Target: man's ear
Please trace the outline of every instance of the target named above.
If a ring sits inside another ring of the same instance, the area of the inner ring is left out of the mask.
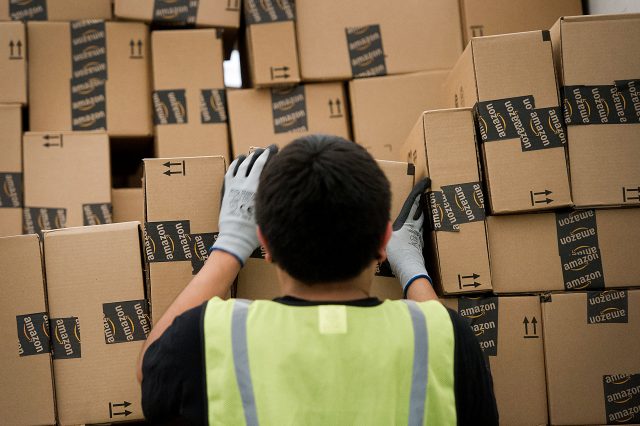
[[[393,231],[392,228],[392,224],[390,220],[387,224],[386,231],[378,251],[378,259],[377,259],[380,263],[384,262],[387,258],[386,249],[386,247],[391,237]]]
[[[269,247],[267,241],[264,236],[259,226],[257,228],[257,233],[258,239],[265,252],[265,259],[268,263],[272,263],[273,262]]]

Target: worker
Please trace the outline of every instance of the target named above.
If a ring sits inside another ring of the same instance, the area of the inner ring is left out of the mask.
[[[277,153],[274,146],[233,160],[225,176],[218,235],[208,260],[152,329],[142,351],[138,367],[144,415],[152,424],[179,421],[189,424],[254,425],[466,425],[497,424],[498,416],[489,368],[469,324],[437,301],[423,257],[424,194],[429,185],[428,179],[420,180],[406,201],[396,221],[390,222],[390,184],[375,160],[360,145],[335,136],[313,135],[299,138]],[[275,266],[282,296],[275,299],[254,301],[227,298],[234,280],[247,259],[261,244],[267,261]],[[377,265],[387,259],[407,299],[381,301],[369,294]]]

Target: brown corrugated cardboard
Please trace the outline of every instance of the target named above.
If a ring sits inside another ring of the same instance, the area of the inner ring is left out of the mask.
[[[254,253],[240,272],[238,277],[236,297],[251,299],[272,299],[281,295],[275,267],[264,260],[264,254],[259,248]],[[378,161],[378,163],[389,180],[391,185],[392,198],[391,203],[391,220],[395,220],[401,209],[414,184],[414,166],[403,162]],[[402,299],[402,287],[391,271],[387,261],[379,266],[372,283],[371,296],[383,299]]]
[[[0,236],[18,235],[22,233],[23,180],[22,167],[22,151],[21,147],[22,133],[22,126],[21,109],[19,105],[0,105],[0,152],[3,152],[0,156]]]
[[[493,380],[493,386],[501,424],[512,426],[525,425],[546,425],[548,421],[546,391],[545,370],[540,300],[538,296],[523,296],[521,297],[497,297],[475,298],[443,299],[443,303],[469,320],[472,329],[489,361]]]
[[[112,189],[111,193],[113,210],[113,223],[121,222],[138,221],[144,224],[144,197],[142,188],[118,188],[116,189]]]
[[[479,131],[478,138],[482,145],[482,157],[487,185],[489,205],[494,214],[541,210],[572,205],[565,152],[566,130],[563,125],[553,65],[552,48],[548,32],[535,31],[531,32],[476,38],[472,40],[447,79],[445,89],[448,107],[475,107]]]
[[[148,39],[148,28],[145,24],[95,21],[77,21],[71,22],[28,22],[29,48],[29,96],[30,130],[35,131],[61,131],[106,129],[110,136],[147,136],[152,134]]]
[[[149,263],[151,313],[154,320],[159,319],[171,303],[190,281],[195,273],[201,268],[217,235],[222,188],[225,171],[225,161],[223,157],[191,157],[193,158],[144,159],[145,243],[146,258]]]
[[[240,19],[240,0],[115,0],[114,4],[115,8],[114,13],[117,18],[150,22],[161,25],[192,25],[208,27],[238,28]]]
[[[452,109],[423,112],[402,149],[407,159],[416,165],[416,179],[429,175],[431,182],[431,191],[429,195],[432,258],[429,263],[429,268],[438,290],[443,295],[492,290],[485,225],[484,195],[478,165],[473,116],[471,109]]]
[[[561,290],[599,290],[608,288],[640,286],[640,264],[637,260],[640,244],[636,231],[640,226],[640,208],[627,209],[595,210],[522,215],[488,217],[487,222],[493,289],[497,293],[510,293]]]
[[[349,120],[346,106],[344,89],[342,83],[324,83],[299,85],[287,88],[231,90],[227,91],[233,152],[234,156],[249,152],[250,147],[276,144],[282,147],[296,138],[313,133],[324,133],[340,136],[349,139]]]
[[[572,195],[576,206],[610,206],[640,204],[640,147],[638,143],[640,136],[640,56],[628,53],[635,49],[635,40],[640,39],[640,14],[583,17],[569,17],[559,20],[551,31],[556,59],[557,72],[563,88],[565,119],[568,124],[569,157]]]
[[[0,400],[0,416],[3,424],[18,425],[51,425],[55,423],[53,388],[48,324],[40,246],[37,235],[0,238],[0,271],[0,291],[3,295],[0,299],[0,339],[4,343],[0,349],[0,373],[3,391]]]
[[[154,121],[156,133],[155,150],[156,157],[165,158],[184,156],[221,155],[229,161],[229,149],[226,106],[224,85],[222,41],[218,37],[215,30],[174,30],[152,32]]]
[[[48,133],[29,132],[24,134],[23,143],[24,167],[24,202],[23,221],[25,233],[38,233],[46,229],[111,223],[111,190],[109,156],[109,141],[105,132],[82,132]]]
[[[378,77],[352,80],[349,84],[349,90],[354,138],[355,142],[365,146],[375,159],[386,160],[405,160],[401,147],[408,135],[417,118],[423,111],[444,108],[442,85],[447,77],[448,71],[432,71],[403,75]]]
[[[244,9],[246,52],[251,74],[251,82],[254,87],[267,87],[300,82],[295,26],[295,15],[293,3],[288,0],[269,1],[245,0],[243,4]]]
[[[537,30],[548,30],[560,16],[582,15],[582,0],[537,0],[533,1],[527,0],[460,0],[462,21],[465,44],[473,37],[503,34]]]
[[[111,0],[31,0],[27,1],[13,0],[0,0],[0,21],[9,20],[67,21],[87,19],[99,19],[112,20],[112,9]]]
[[[3,48],[7,49],[7,54],[0,55],[0,103],[15,103],[27,105],[27,41],[25,29],[25,25],[20,22],[0,22],[0,38],[3,42]]]
[[[552,294],[542,306],[550,421],[554,425],[619,424],[640,424],[640,344],[640,290],[611,290],[600,292],[583,292],[572,294]]]
[[[462,43],[458,2],[448,0],[433,0],[429,1],[413,0],[393,3],[382,0],[359,0],[346,2],[339,0],[322,1],[308,0],[296,0],[296,22],[302,81],[333,80],[346,80],[351,78],[452,68],[461,51]]]
[[[135,377],[135,367],[140,350],[151,327],[145,298],[139,222],[124,223],[53,230],[44,233],[44,245],[48,300],[51,326],[57,408],[59,425],[72,425],[142,419],[140,388]]]

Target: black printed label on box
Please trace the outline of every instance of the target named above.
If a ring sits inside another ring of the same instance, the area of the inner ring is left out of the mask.
[[[188,123],[186,97],[186,91],[183,89],[176,89],[174,90],[166,90],[154,91],[152,96],[154,108],[154,125],[179,124],[183,124]]]
[[[9,13],[11,20],[22,21],[38,20],[45,21],[48,19],[47,8],[47,0],[9,0]]]
[[[42,312],[16,316],[19,345],[18,348],[19,356],[27,356],[43,354],[48,354],[50,351],[49,326],[48,318],[46,313]]]
[[[250,256],[250,258],[259,259],[265,259],[266,252],[263,246],[261,246],[254,250]]]
[[[54,360],[64,359],[81,358],[81,344],[79,319],[76,317],[69,317],[67,318],[51,318],[51,337]]]
[[[83,204],[83,226],[93,225],[108,224],[113,223],[112,218],[112,203],[100,203],[96,204]]]
[[[304,132],[308,131],[308,126],[305,90],[304,85],[298,85],[285,89],[277,88],[271,89],[272,113],[273,117],[274,133],[276,134],[294,132]]]
[[[150,332],[151,324],[148,308],[146,300],[138,300],[115,302],[103,304],[103,318],[105,339],[105,343],[109,344],[122,343],[145,340]]]
[[[640,123],[640,97],[638,91],[640,80],[623,80],[611,85],[591,85],[565,86],[562,90],[563,98],[564,118],[567,125],[607,124],[635,124]]]
[[[187,219],[182,221],[145,222],[145,251],[148,262],[163,262],[186,261],[192,261],[193,255],[191,250],[190,223]]]
[[[208,124],[223,123],[227,122],[226,97],[224,89],[203,89],[200,94],[200,102],[201,122],[204,124]]]
[[[587,292],[587,314],[588,324],[617,323],[628,323],[628,294],[626,290],[606,290],[604,291],[591,291]]]
[[[511,98],[481,102],[479,102],[475,106],[479,132],[483,142],[487,142],[518,138],[520,139],[522,151],[528,151],[551,148],[562,147],[566,142],[566,134],[561,112],[559,107],[536,109],[534,98],[530,96]]]
[[[75,131],[107,129],[106,104],[106,81],[98,78],[91,78],[89,79],[71,79],[71,106],[72,128]]]
[[[473,331],[476,336],[485,355],[490,356],[497,356],[498,336],[498,297],[474,298],[467,298],[463,297],[458,300],[458,312],[460,316],[467,319]]]
[[[23,206],[23,174],[18,172],[0,172],[0,208],[18,208]]]
[[[386,259],[383,263],[378,263],[376,267],[375,276],[388,277],[394,278],[395,276],[392,271],[389,263]]]
[[[153,17],[152,19],[154,23],[161,24],[165,23],[177,25],[192,25],[196,23],[197,13],[199,4],[199,0],[154,0]]]
[[[603,377],[604,398],[607,420],[607,424],[640,424],[640,374],[627,374],[605,375]]]
[[[382,76],[387,74],[385,58],[383,47],[380,25],[374,24],[375,25],[345,28],[352,73],[353,78],[378,76]]]
[[[244,6],[245,20],[247,25],[273,22],[290,21],[295,20],[294,4],[288,0],[243,0]]]
[[[46,230],[64,228],[66,225],[66,208],[26,207],[25,207],[23,210],[23,233],[28,234],[36,233],[42,235],[42,231]]]
[[[70,22],[71,36],[72,80],[79,81],[95,78],[102,80],[107,80],[107,64],[106,33],[105,22],[101,20],[83,20]]]
[[[459,232],[460,228],[454,211],[448,198],[444,192],[440,191],[432,191],[428,193],[429,201],[429,213],[432,230],[436,231],[453,232]]]
[[[583,210],[570,212],[556,212],[556,224],[559,250],[565,290],[593,290],[604,289],[605,285],[600,248],[598,242],[596,215],[594,210]]]
[[[212,246],[217,239],[219,233],[215,232],[216,233],[210,233],[190,234],[191,248],[193,255],[191,259],[192,267],[192,273],[193,275],[197,274],[204,265],[205,261],[207,260]]]
[[[485,215],[484,198],[480,182],[470,182],[461,184],[442,186],[442,191],[450,202],[457,223],[461,224],[485,220]]]

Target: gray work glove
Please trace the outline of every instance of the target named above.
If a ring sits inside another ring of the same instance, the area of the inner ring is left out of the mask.
[[[273,145],[266,149],[258,149],[248,156],[241,155],[231,163],[225,177],[219,221],[219,235],[211,250],[219,250],[224,251],[236,257],[242,266],[259,245],[257,234],[257,226],[255,218],[255,198],[261,173],[269,158],[277,153],[277,147]]]
[[[400,280],[405,298],[409,286],[418,278],[426,278],[431,283],[431,279],[426,269],[423,254],[424,243],[423,239],[424,211],[423,207],[425,192],[431,183],[429,178],[422,178],[415,186],[405,202],[398,217],[393,224],[393,232],[386,249],[389,263],[394,275]]]

